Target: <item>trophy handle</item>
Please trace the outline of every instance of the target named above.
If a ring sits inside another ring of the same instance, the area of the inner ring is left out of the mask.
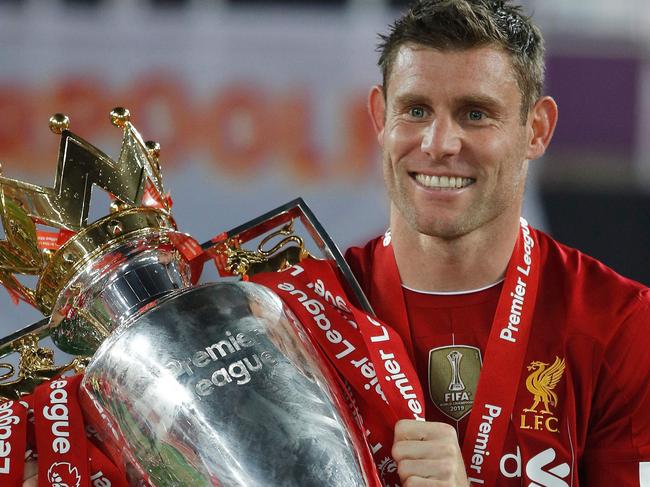
[[[299,219],[318,248],[326,258],[334,261],[346,282],[348,289],[352,291],[357,302],[362,309],[371,316],[375,316],[373,309],[343,255],[314,214],[302,198],[297,198],[247,222],[217,236],[201,245],[206,260],[211,256],[220,253],[224,246],[234,248],[228,243],[233,243],[237,246],[242,243],[252,240],[282,225],[282,229],[266,236],[258,246],[259,255],[266,257],[274,250],[266,252],[261,249],[273,236],[292,234],[292,228],[293,220]],[[298,247],[293,246],[285,249],[286,254]],[[301,242],[298,246],[305,252]],[[275,246],[283,244],[287,238]],[[298,260],[304,259],[304,253]],[[289,261],[291,265],[297,263]]]
[[[299,236],[294,234],[293,225],[294,219],[281,228],[266,235],[259,244],[256,251],[251,251],[241,247],[241,242],[238,238],[228,239],[222,243],[217,243],[206,252],[225,257],[225,263],[220,260],[217,266],[222,277],[233,275],[240,276],[245,279],[264,272],[278,272],[288,269],[310,255],[304,247],[304,240]],[[284,237],[268,250],[263,249],[267,243],[276,237]]]
[[[39,335],[27,332],[11,341],[11,350],[20,354],[18,376],[15,380],[5,380],[13,375],[14,367],[10,364],[3,362],[0,366],[8,370],[0,378],[0,399],[11,399],[16,400],[25,395],[32,393],[38,385],[72,370],[77,373],[83,371],[88,362],[88,358],[75,357],[70,363],[57,367],[54,362],[54,353],[51,349],[39,346]]]
[[[20,341],[25,337],[29,335],[34,335],[41,339],[49,336],[49,326],[50,317],[48,316],[38,321],[0,339],[0,359],[12,353],[17,351]]]

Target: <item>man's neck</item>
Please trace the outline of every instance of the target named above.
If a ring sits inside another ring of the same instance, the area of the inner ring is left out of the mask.
[[[508,217],[498,218],[470,233],[454,239],[444,239],[418,233],[401,218],[391,218],[391,229],[394,252],[402,283],[409,288],[425,291],[437,291],[441,292],[460,291],[485,287],[502,279],[513,250],[518,235],[519,225],[518,218]]]

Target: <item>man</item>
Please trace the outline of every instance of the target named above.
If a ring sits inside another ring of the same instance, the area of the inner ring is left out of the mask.
[[[619,276],[599,263],[529,228],[520,218],[528,161],[539,158],[548,147],[558,115],[553,99],[543,96],[543,47],[540,32],[511,3],[492,0],[431,0],[420,2],[395,24],[381,46],[382,85],[372,88],[369,101],[371,115],[384,156],[384,176],[391,201],[390,232],[361,249],[351,249],[347,256],[379,317],[399,332],[414,362],[427,397],[426,422],[402,420],[396,424],[392,452],[402,486],[457,485],[502,485],[565,486],[650,485],[650,429],[647,375],[650,359],[644,347],[650,301],[647,289]]]
[[[544,154],[556,125],[558,110],[552,98],[542,95],[544,70],[542,37],[537,27],[507,0],[422,0],[395,23],[380,45],[383,85],[371,88],[369,109],[383,155],[383,173],[390,201],[390,229],[385,236],[348,251],[347,257],[379,317],[399,332],[415,365],[427,399],[426,422],[407,420],[397,422],[392,453],[403,486],[472,485],[590,486],[650,485],[650,394],[647,380],[650,354],[645,353],[650,306],[649,290],[620,276],[593,259],[561,245],[520,221],[528,163]]]

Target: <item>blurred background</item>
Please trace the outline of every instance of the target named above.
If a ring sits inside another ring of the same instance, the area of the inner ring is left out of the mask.
[[[380,80],[374,50],[377,37],[409,2],[390,0],[274,0],[0,0],[0,159],[5,176],[52,186],[59,140],[46,127],[50,114],[63,111],[71,117],[71,129],[112,156],[118,155],[121,133],[108,122],[108,112],[115,106],[126,106],[143,137],[161,142],[163,171],[180,228],[202,241],[302,195],[342,250],[385,231],[387,211],[375,138],[366,113],[367,88]],[[548,51],[547,92],[559,100],[560,120],[552,147],[545,158],[532,164],[525,214],[531,222],[560,240],[593,255],[625,275],[650,285],[650,3],[645,0],[535,0],[523,2],[546,34]],[[0,334],[4,335],[38,319],[39,314],[23,303],[16,307],[0,289]]]

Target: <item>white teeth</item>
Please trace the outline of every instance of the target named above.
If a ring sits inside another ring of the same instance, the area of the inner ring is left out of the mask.
[[[460,189],[470,185],[475,181],[471,178],[467,178],[456,176],[430,176],[422,174],[416,174],[415,177],[416,181],[422,185],[430,188],[441,189]]]

